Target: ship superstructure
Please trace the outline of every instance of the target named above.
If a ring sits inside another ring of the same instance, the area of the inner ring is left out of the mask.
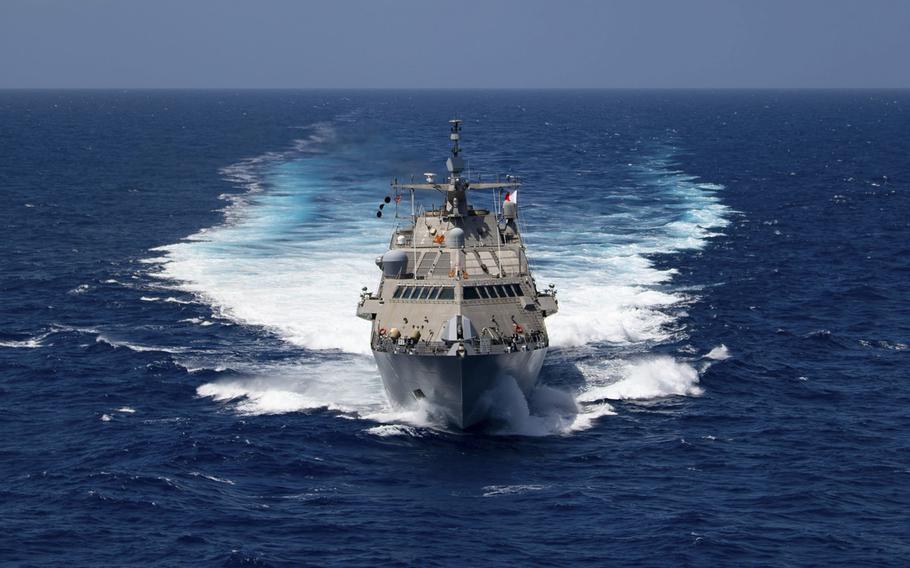
[[[436,183],[433,174],[425,174],[427,183],[391,183],[397,202],[404,194],[410,197],[411,215],[393,231],[388,251],[375,260],[383,274],[377,292],[363,291],[356,315],[372,322],[371,346],[391,404],[406,408],[423,404],[455,427],[468,428],[495,415],[495,401],[490,394],[500,381],[514,380],[525,396],[534,388],[550,342],[543,319],[557,312],[556,290],[552,286],[545,292],[537,291],[519,228],[519,212],[515,196],[520,183],[514,178],[493,182],[473,182],[463,176],[465,168],[460,146],[461,120],[451,120],[450,138],[453,145],[447,163],[448,176],[444,182]],[[467,194],[483,190],[496,192],[492,210],[472,207]],[[425,210],[416,206],[416,191],[438,192],[443,199],[440,207]]]

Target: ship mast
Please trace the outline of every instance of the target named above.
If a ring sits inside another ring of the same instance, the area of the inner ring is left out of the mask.
[[[447,160],[446,164],[449,174],[448,178],[449,188],[446,194],[446,212],[455,217],[462,217],[467,211],[467,201],[465,192],[467,185],[460,175],[464,169],[464,162],[460,155],[460,126],[462,122],[460,119],[453,119],[448,122],[451,124],[450,139],[453,143],[451,150],[451,155]]]
[[[451,119],[450,124],[450,139],[452,143],[451,154],[445,163],[449,174],[445,183],[433,183],[432,174],[427,174],[427,183],[419,183],[399,184],[396,180],[392,182],[392,188],[398,190],[405,189],[413,191],[418,189],[439,191],[445,194],[445,203],[443,216],[450,219],[457,225],[468,213],[468,201],[466,195],[468,190],[511,188],[517,188],[520,184],[516,181],[488,183],[472,183],[461,175],[465,168],[464,161],[461,156],[460,139],[462,119]]]

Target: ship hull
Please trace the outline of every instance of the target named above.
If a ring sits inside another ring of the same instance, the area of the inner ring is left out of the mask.
[[[426,356],[373,351],[390,402],[397,408],[417,408],[424,400],[433,414],[441,415],[446,422],[461,429],[465,429],[491,419],[491,410],[495,410],[491,393],[502,381],[514,380],[526,398],[535,386],[547,349],[540,349],[488,355],[473,355],[462,357],[452,355]]]

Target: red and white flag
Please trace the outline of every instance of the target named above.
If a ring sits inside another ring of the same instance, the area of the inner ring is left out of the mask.
[[[515,203],[517,206],[517,190],[512,192],[507,192],[505,196],[505,201]]]

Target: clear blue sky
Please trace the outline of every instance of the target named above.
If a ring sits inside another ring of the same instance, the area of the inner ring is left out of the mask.
[[[299,0],[223,1],[205,0],[0,0],[0,88],[61,87],[189,88],[476,87],[484,88],[573,87],[669,88],[910,87],[910,0],[598,0],[467,0],[461,1],[411,0]]]

